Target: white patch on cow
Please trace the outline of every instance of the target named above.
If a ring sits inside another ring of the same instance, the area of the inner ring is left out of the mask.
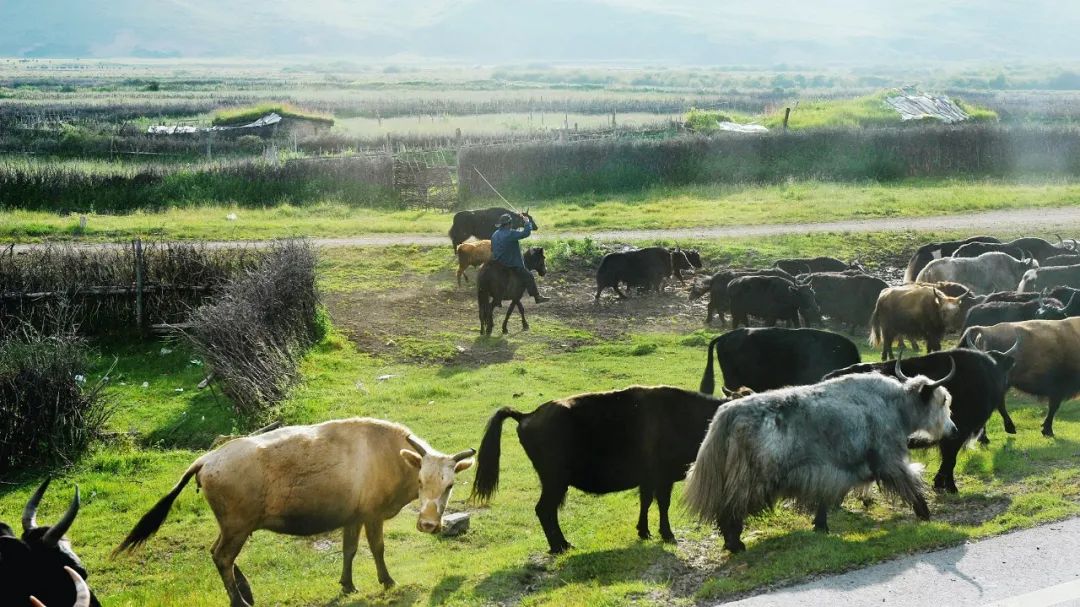
[[[933,259],[941,259],[943,256],[941,249],[937,249],[932,252],[931,255]]]

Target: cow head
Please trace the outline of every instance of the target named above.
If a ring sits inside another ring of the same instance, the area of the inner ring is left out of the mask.
[[[529,212],[529,208],[525,208],[527,209],[521,214],[528,220],[531,230],[537,230],[539,229],[534,219]]]
[[[705,279],[707,280],[691,284],[689,291],[689,300],[694,301],[697,299],[710,292],[711,288],[711,279]]]
[[[65,568],[69,568],[83,581],[87,576],[87,572],[78,556],[74,553],[65,535],[72,525],[78,513],[80,505],[80,494],[77,486],[72,500],[66,512],[56,524],[49,526],[39,526],[36,517],[38,507],[50,483],[48,477],[38,488],[26,504],[22,518],[22,538],[16,538],[12,529],[6,525],[0,525],[0,560],[9,571],[13,571],[22,576],[20,580],[28,590],[27,602],[31,593],[47,605],[77,605],[79,586],[72,583],[73,578]]]
[[[945,326],[952,330],[959,329],[962,325],[966,309],[963,305],[960,297],[950,297],[935,289],[935,302],[941,315],[942,320]]]
[[[419,500],[420,504],[417,530],[426,533],[438,533],[442,527],[442,517],[451,494],[456,474],[473,466],[475,450],[468,449],[451,456],[435,451],[414,435],[408,435],[407,440],[414,450],[402,449],[400,453],[404,460],[417,470],[419,475]]]
[[[1038,307],[1033,318],[1040,320],[1064,320],[1067,316],[1066,311],[1058,300],[1046,297],[1045,289],[1038,299]]]
[[[901,364],[902,355],[896,362],[894,370],[895,377],[902,382],[905,392],[913,396],[918,404],[912,412],[915,418],[911,420],[912,433],[926,435],[930,440],[935,442],[954,434],[958,430],[951,419],[951,395],[943,385],[952,379],[956,372],[956,361],[950,357],[950,370],[942,379],[932,380],[921,374],[911,378],[904,374]]]
[[[669,250],[671,257],[672,270],[677,273],[683,270],[693,270],[694,267],[686,252],[677,247],[673,249],[669,248]]]
[[[526,268],[536,271],[539,276],[546,276],[546,261],[544,249],[541,247],[533,247],[526,250],[523,257]]]
[[[1034,269],[1025,271],[1017,289],[1018,292],[1034,292],[1039,289],[1038,272]]]
[[[1022,266],[1030,270],[1040,268],[1039,263],[1035,257],[1029,252],[1021,249],[1022,256],[1019,261]]]
[[[816,294],[810,284],[806,283],[798,283],[791,287],[791,291],[795,294],[798,304],[799,313],[808,324],[820,324],[822,321],[822,314],[816,298]]]

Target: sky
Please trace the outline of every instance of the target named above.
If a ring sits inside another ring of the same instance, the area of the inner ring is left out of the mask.
[[[292,56],[374,59],[434,59],[493,64],[533,61],[620,61],[701,64],[842,64],[944,61],[1072,61],[1080,59],[1080,2],[1067,0],[911,0],[888,2],[873,0],[152,0],[0,0],[0,57],[102,57],[266,58]]]

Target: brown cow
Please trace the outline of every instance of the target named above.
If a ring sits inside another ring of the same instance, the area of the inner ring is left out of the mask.
[[[980,349],[1004,351],[1016,344],[1016,351],[1012,354],[1017,362],[1010,372],[1010,385],[1031,395],[1048,397],[1048,412],[1043,424],[1042,433],[1049,437],[1054,436],[1053,420],[1063,400],[1071,398],[1080,392],[1080,317],[1071,317],[1063,320],[1035,320],[999,323],[991,327],[975,326],[966,330],[961,339],[963,345]]]
[[[941,340],[947,330],[957,328],[962,320],[960,298],[947,296],[935,288],[916,284],[909,284],[882,290],[870,320],[871,329],[869,342],[871,346],[882,345],[882,361],[893,358],[892,345],[895,338],[926,339],[928,352],[941,350]]]
[[[442,528],[442,516],[454,484],[455,474],[473,465],[471,448],[452,456],[435,451],[401,424],[367,418],[353,418],[306,426],[289,426],[258,435],[235,439],[193,461],[176,485],[139,522],[115,552],[137,548],[161,527],[174,501],[193,476],[219,523],[220,533],[210,552],[234,607],[249,607],[254,604],[250,586],[234,561],[253,531],[264,529],[288,535],[309,536],[343,528],[343,568],[340,583],[346,592],[354,591],[352,564],[358,548],[360,530],[364,529],[380,582],[387,587],[394,585],[384,560],[383,523],[419,497],[418,531],[435,534]]]
[[[457,271],[457,282],[460,287],[462,277],[464,276],[466,282],[470,282],[468,278],[464,273],[467,268],[471,266],[476,267],[481,265],[491,259],[491,240],[480,240],[473,242],[465,242],[458,245],[455,250],[458,260],[459,267]]]

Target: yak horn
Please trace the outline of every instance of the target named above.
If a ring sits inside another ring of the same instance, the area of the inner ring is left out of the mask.
[[[1007,350],[1003,354],[1003,355],[1012,357],[1019,349],[1021,338],[1017,333],[1014,339],[1014,344]]]
[[[1065,247],[1065,244],[1060,234],[1055,234],[1059,241],[1059,246],[1064,247]]]
[[[426,446],[419,438],[411,434],[406,437],[407,442],[422,456],[427,455],[427,450]]]
[[[459,462],[465,459],[472,457],[476,453],[475,449],[470,448],[456,454],[451,457],[455,462]]]
[[[33,494],[26,504],[22,517],[22,525],[24,534],[37,527],[36,516],[36,512],[41,500],[51,481],[51,477],[47,477]]]
[[[73,581],[76,592],[76,600],[73,607],[90,607],[91,592],[85,580],[75,571],[69,566],[65,566],[64,568]]]
[[[902,382],[907,382],[910,378],[904,374],[901,367],[901,363],[903,355],[901,351],[898,357],[894,366],[894,372],[898,378]]]
[[[78,513],[80,506],[80,494],[78,484],[75,487],[75,494],[67,510],[61,519],[55,525],[51,526],[42,538],[42,542],[47,545],[57,545],[71,527]]]
[[[950,370],[945,377],[935,381],[931,381],[928,385],[928,387],[935,388],[947,382],[952,379],[955,375],[956,371],[956,366],[955,361],[950,355],[950,362],[951,366]]]

